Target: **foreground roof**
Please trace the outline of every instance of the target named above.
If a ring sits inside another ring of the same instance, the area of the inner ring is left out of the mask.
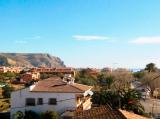
[[[75,112],[74,117],[71,119],[128,119],[124,117],[118,110],[114,110],[109,107],[110,106],[105,105],[104,106],[96,107],[92,109],[80,112]]]
[[[129,112],[125,110],[118,110],[128,119],[149,119],[151,118],[144,117],[140,115],[134,114],[136,113]]]
[[[89,86],[75,83],[71,84],[69,84],[63,81],[61,78],[57,77],[53,77],[37,82],[34,87],[31,91],[32,92],[48,92],[63,93],[84,93],[86,91],[91,89],[93,87]]]

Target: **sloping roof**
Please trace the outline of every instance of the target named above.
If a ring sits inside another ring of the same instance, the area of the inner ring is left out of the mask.
[[[144,117],[140,115],[134,114],[134,113],[123,110],[118,110],[128,119],[152,119],[150,118]]]
[[[83,112],[75,112],[74,117],[71,118],[74,119],[126,119],[119,111],[113,110],[109,107],[109,106],[105,105],[104,106],[96,107],[89,110],[81,111]]]
[[[88,90],[92,88],[91,86],[84,85],[75,83],[71,84],[68,84],[61,79],[62,78],[57,77],[54,77],[50,78],[40,81],[36,83],[34,88],[30,91],[33,92],[48,92],[63,93],[83,93]]]

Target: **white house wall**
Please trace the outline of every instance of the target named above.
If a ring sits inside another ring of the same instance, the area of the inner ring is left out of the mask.
[[[67,109],[75,109],[76,107],[76,103],[75,94],[73,93],[57,93],[41,92],[30,92],[28,88],[17,91],[13,92],[12,91],[11,98],[11,117],[13,117],[13,114],[19,111],[25,112],[25,110],[32,110],[36,112],[44,112],[48,110],[54,110],[60,113],[64,112]],[[46,103],[42,105],[28,106],[26,108],[25,104],[26,98],[35,98],[37,104],[37,99],[39,98],[43,98],[43,103]],[[57,102],[57,104],[55,105],[48,105],[48,102],[49,98],[56,98]],[[64,100],[66,101],[59,102],[60,100]],[[70,100],[66,100],[64,99],[68,99]]]

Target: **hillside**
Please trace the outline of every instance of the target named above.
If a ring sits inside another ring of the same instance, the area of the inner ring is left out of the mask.
[[[16,66],[33,67],[45,66],[48,67],[63,67],[65,66],[63,62],[60,58],[43,53],[0,53],[0,66]]]

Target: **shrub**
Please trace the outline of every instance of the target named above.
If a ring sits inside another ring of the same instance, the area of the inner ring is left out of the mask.
[[[3,90],[2,94],[4,98],[10,98],[10,96],[11,92],[15,89],[14,88],[7,85],[2,88]]]
[[[29,110],[30,111],[26,111],[25,114],[24,119],[39,119],[39,115],[33,111]]]
[[[47,111],[41,115],[43,117],[40,119],[58,119],[58,114],[54,111]]]
[[[17,111],[14,115],[14,119],[24,119],[24,115],[23,112],[19,111]]]

